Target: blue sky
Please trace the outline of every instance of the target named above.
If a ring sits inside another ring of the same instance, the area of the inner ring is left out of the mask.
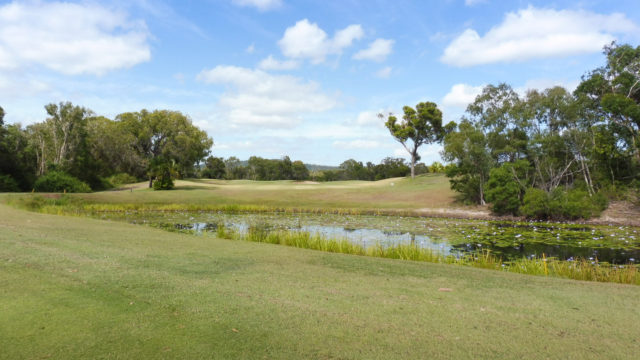
[[[343,0],[339,1],[291,0],[126,1],[118,0],[96,2],[0,1],[0,104],[7,112],[6,121],[25,125],[45,120],[44,104],[67,100],[111,118],[122,112],[146,109],[170,109],[184,112],[214,139],[213,155],[245,159],[252,155],[275,158],[285,155],[311,163],[337,165],[348,158],[376,162],[388,156],[406,156],[401,146],[392,139],[375,114],[382,112],[399,112],[403,105],[414,105],[421,101],[435,101],[443,111],[445,121],[457,120],[484,84],[507,82],[523,94],[526,89],[562,85],[572,90],[586,72],[604,64],[601,47],[613,40],[637,46],[640,42],[640,3],[636,1],[503,1],[481,0],[409,1]],[[423,146],[421,154],[426,164],[439,159],[440,146]]]

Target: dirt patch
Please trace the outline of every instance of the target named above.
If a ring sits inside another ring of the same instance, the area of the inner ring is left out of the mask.
[[[491,213],[487,207],[478,207],[473,209],[447,208],[425,208],[417,209],[416,212],[424,216],[441,217],[464,219],[496,220],[513,220],[513,217],[499,217],[491,214]]]
[[[612,201],[607,209],[603,212],[599,218],[596,218],[586,221],[586,223],[595,224],[601,224],[606,225],[611,224],[633,226],[640,226],[640,207],[628,201]]]
[[[295,184],[311,184],[316,185],[321,183],[314,181],[313,181],[296,181]]]

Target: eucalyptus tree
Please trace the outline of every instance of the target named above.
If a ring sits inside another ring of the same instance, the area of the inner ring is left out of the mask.
[[[496,164],[491,154],[487,137],[478,124],[474,123],[467,119],[463,118],[457,128],[447,134],[444,138],[444,148],[442,154],[444,160],[453,164],[447,168],[447,175],[450,179],[451,188],[461,194],[464,200],[474,202],[483,205],[486,203],[485,198],[485,185],[488,180],[491,168]]]
[[[438,108],[436,104],[432,102],[422,102],[417,105],[415,109],[408,106],[403,107],[403,113],[401,121],[391,113],[387,115],[385,125],[391,134],[405,149],[409,154],[411,158],[411,177],[415,178],[415,164],[420,158],[418,150],[421,145],[441,142],[447,131],[452,125],[446,127],[442,125],[442,113]],[[378,114],[379,118],[385,120],[385,114]]]
[[[628,148],[636,163],[640,163],[640,46],[634,48],[629,45],[619,45],[614,42],[604,48],[604,53],[607,59],[606,65],[593,71],[586,76],[576,90],[575,94],[585,100],[586,104],[591,104],[590,109],[607,122],[611,124],[613,129]]]
[[[482,91],[466,109],[468,119],[478,125],[487,136],[487,145],[496,163],[513,162],[525,156],[528,138],[526,133],[527,121],[526,117],[521,116],[521,108],[522,102],[518,95],[509,85],[503,83],[498,85],[486,85]]]
[[[142,160],[149,179],[149,187],[153,186],[153,180],[159,169],[164,169],[171,167],[183,176],[193,171],[195,165],[207,156],[213,143],[212,139],[208,137],[206,133],[195,126],[188,117],[177,111],[163,110],[156,110],[151,112],[147,110],[142,110],[138,112],[131,112],[118,115],[116,119],[124,130],[134,136],[133,146]]]

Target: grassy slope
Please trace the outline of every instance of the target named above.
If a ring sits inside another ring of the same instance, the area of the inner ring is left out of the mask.
[[[204,180],[176,181],[177,189],[169,192],[152,191],[146,188],[144,184],[137,184],[133,192],[127,191],[105,192],[82,195],[82,197],[99,202],[132,203],[168,203],[264,205],[280,207],[335,208],[372,208],[395,209],[442,208],[453,206],[454,194],[450,189],[448,179],[442,174],[430,174],[413,179],[397,178],[373,182],[359,181],[346,181],[315,184],[309,183],[295,183],[291,181],[270,181],[260,182],[243,180],[237,181]]]
[[[640,287],[551,279],[452,266],[339,255],[265,244],[239,242],[171,233],[145,227],[80,218],[34,214],[0,205],[0,358],[370,358],[632,358],[640,352]],[[453,292],[439,292],[441,287],[452,288]]]

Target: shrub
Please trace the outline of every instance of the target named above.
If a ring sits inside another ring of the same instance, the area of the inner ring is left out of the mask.
[[[126,173],[121,173],[110,176],[107,180],[107,181],[115,187],[118,187],[122,185],[129,184],[137,182],[137,178],[133,176]]]
[[[0,175],[0,192],[18,192],[20,191],[19,187],[17,183],[11,176],[7,175]]]
[[[160,176],[154,181],[153,182],[153,189],[156,190],[170,190],[174,188],[174,183],[170,176]]]
[[[489,179],[486,186],[486,200],[491,203],[491,211],[499,215],[512,214],[517,215],[521,203],[520,198],[520,187],[507,166],[500,167],[491,169]]]
[[[39,192],[90,192],[91,188],[87,184],[72,176],[60,171],[50,171],[37,179],[34,185],[34,189]]]
[[[587,191],[580,189],[572,189],[567,191],[557,188],[551,194],[539,189],[528,189],[524,197],[523,206],[519,209],[523,215],[529,218],[544,219],[566,219],[570,220],[581,219],[588,219],[592,217],[597,216],[607,207],[607,200],[605,196],[599,193],[590,196]]]
[[[549,215],[549,198],[548,194],[543,190],[534,188],[530,188],[526,190],[523,200],[523,204],[520,208],[520,213],[528,218],[542,219],[546,219]]]

